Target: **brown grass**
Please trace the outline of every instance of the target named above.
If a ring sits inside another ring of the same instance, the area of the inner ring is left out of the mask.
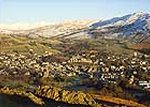
[[[108,96],[98,95],[93,95],[93,97],[97,100],[110,103],[119,105],[123,105],[131,107],[146,107],[146,106],[133,101],[119,98],[115,97]]]

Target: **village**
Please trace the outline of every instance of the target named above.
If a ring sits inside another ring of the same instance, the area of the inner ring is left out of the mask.
[[[117,55],[119,56],[111,55],[104,56],[97,54],[91,53],[90,56],[86,57],[86,53],[80,54],[73,56],[72,56],[67,60],[59,60],[59,58],[53,56],[53,55],[46,53],[43,55],[32,54],[31,56],[27,56],[19,54],[1,54],[0,57],[0,75],[10,76],[8,75],[14,76],[14,77],[18,75],[21,76],[21,75],[30,77],[31,81],[33,78],[36,82],[37,78],[48,78],[50,77],[59,81],[60,82],[64,80],[61,78],[67,78],[76,77],[83,80],[86,79],[94,79],[106,84],[118,84],[119,80],[126,79],[129,85],[141,88],[143,90],[150,90],[150,56],[145,54],[142,54],[138,52],[134,52],[132,57],[127,57],[124,55]]]

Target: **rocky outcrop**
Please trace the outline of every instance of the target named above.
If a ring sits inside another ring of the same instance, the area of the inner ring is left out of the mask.
[[[71,104],[83,105],[94,106],[98,106],[92,96],[86,93],[84,93],[80,91],[73,91],[65,90],[63,89],[50,86],[41,86],[43,87],[39,87],[35,92],[37,93],[26,92],[25,90],[16,89],[12,89],[5,87],[0,89],[0,93],[10,95],[16,95],[29,98],[30,100],[36,104],[40,105],[44,105],[45,103],[42,98],[39,98],[41,97],[45,98],[43,97],[50,99],[48,100],[53,100],[66,103]],[[40,96],[38,97],[36,96]]]
[[[95,106],[96,104],[96,103],[92,96],[88,94],[86,94],[80,91],[70,91],[54,87],[44,86],[43,87],[39,87],[36,94],[40,96],[52,99],[56,101],[60,101],[69,103],[70,104],[77,104],[86,105]]]
[[[31,92],[27,92],[23,90],[15,89],[10,89],[6,87],[0,89],[0,93],[5,94],[12,95],[16,95],[29,98],[29,99],[35,103],[35,104],[42,105],[44,104],[43,100],[40,98],[39,98],[32,93]]]

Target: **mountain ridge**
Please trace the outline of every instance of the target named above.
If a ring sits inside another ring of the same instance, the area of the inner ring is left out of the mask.
[[[80,20],[78,21],[72,21],[56,24],[43,26],[41,27],[37,27],[32,29],[24,30],[18,30],[20,29],[16,30],[2,29],[0,29],[0,34],[7,34],[19,36],[35,37],[47,37],[49,38],[62,35],[62,36],[64,35],[68,35],[84,31],[84,29],[88,29],[88,25],[93,21],[91,20]]]
[[[149,35],[150,26],[149,22],[150,24],[150,14],[144,13],[135,13],[127,15],[121,17],[117,17],[107,20],[102,21],[95,23],[90,26],[91,29],[96,29],[89,33],[100,33],[109,35],[104,37],[111,38],[109,37],[115,38],[117,38],[121,36],[124,38],[134,36],[132,35],[138,34]],[[116,35],[113,37],[112,36],[112,35]]]
[[[93,20],[86,20],[70,21],[62,23],[49,25],[37,26],[35,28],[29,29],[25,29],[19,30],[21,29],[16,30],[2,29],[1,27],[0,32],[0,34],[7,34],[20,36],[35,37],[43,37],[50,38],[52,37],[64,39],[69,38],[75,38],[73,39],[80,38],[89,38],[89,37],[93,38],[97,38],[97,37],[110,39],[127,38],[139,38],[136,40],[141,41],[143,40],[137,40],[140,38],[147,38],[150,34],[150,14],[146,13],[138,12],[139,13],[135,13],[127,15],[120,17],[116,17],[106,20],[95,21]]]

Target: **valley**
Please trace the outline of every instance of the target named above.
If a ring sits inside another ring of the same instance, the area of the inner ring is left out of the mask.
[[[12,104],[12,107],[48,107],[50,104],[53,107],[84,107],[88,106],[95,107],[146,107],[150,106],[150,53],[149,30],[147,20],[150,16],[149,14],[136,13],[129,15],[104,21],[96,22],[86,21],[80,22],[70,22],[63,24],[39,27],[26,30],[20,30],[0,29],[0,102],[0,107],[8,107]],[[26,102],[28,106],[25,105]]]

